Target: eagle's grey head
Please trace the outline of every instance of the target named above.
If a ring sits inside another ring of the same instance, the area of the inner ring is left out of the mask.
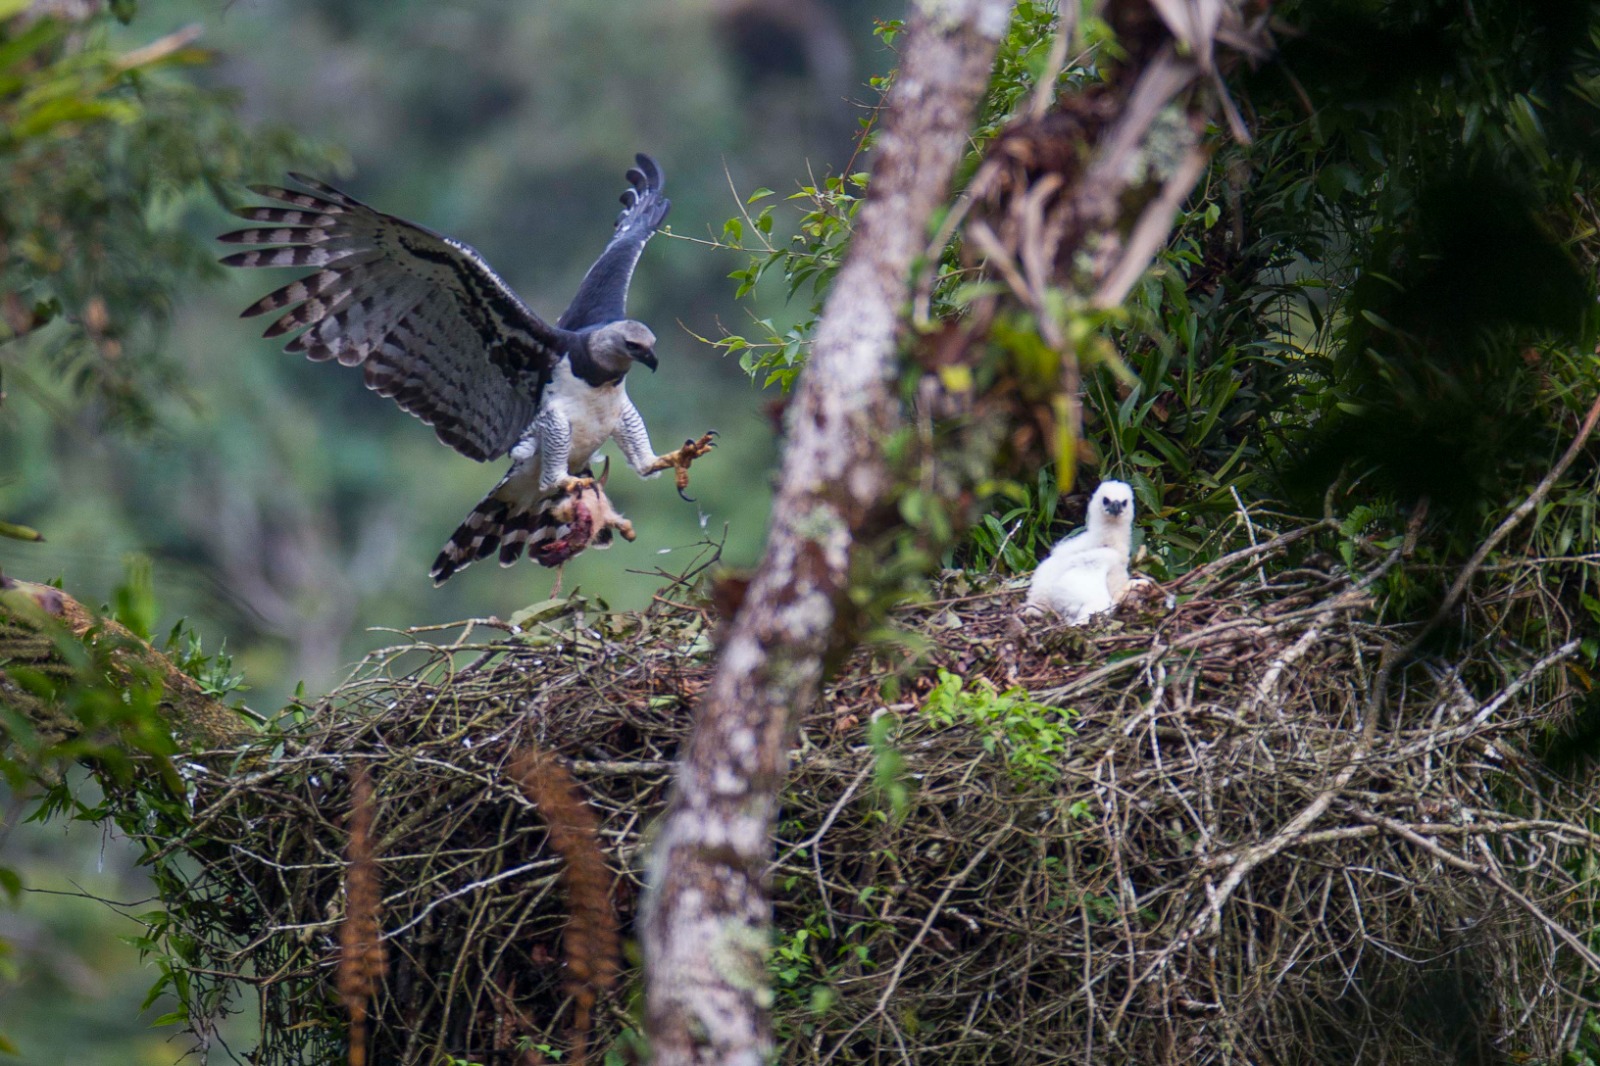
[[[1104,524],[1131,525],[1134,511],[1134,502],[1131,487],[1123,481],[1108,480],[1102,482],[1093,495],[1089,504],[1088,521],[1091,526],[1099,526]]]
[[[589,337],[590,355],[606,370],[613,373],[626,373],[633,362],[639,362],[654,371],[658,366],[654,350],[656,339],[652,331],[639,321],[623,320],[604,325],[594,330]]]

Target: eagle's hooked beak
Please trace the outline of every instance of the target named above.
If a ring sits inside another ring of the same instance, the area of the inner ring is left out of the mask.
[[[657,358],[653,350],[646,349],[634,356],[635,361],[639,362],[647,366],[652,372],[656,371],[658,364]]]
[[[1107,499],[1103,501],[1104,508],[1109,515],[1113,517],[1119,516],[1125,508],[1125,501]]]

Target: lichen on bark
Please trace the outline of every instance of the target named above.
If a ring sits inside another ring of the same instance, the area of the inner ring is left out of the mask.
[[[757,1066],[771,1053],[770,990],[764,967],[772,917],[764,879],[788,739],[797,713],[817,698],[825,661],[845,636],[851,561],[862,525],[884,501],[891,479],[882,444],[903,420],[893,389],[899,313],[910,297],[909,271],[924,246],[931,216],[946,194],[1011,6],[1008,0],[943,0],[915,5],[904,40],[904,60],[887,104],[873,175],[846,259],[832,287],[791,414],[786,451],[767,552],[726,642],[719,668],[704,700],[652,854],[647,897],[640,930],[646,963],[648,1029],[657,1066],[698,1063]]]

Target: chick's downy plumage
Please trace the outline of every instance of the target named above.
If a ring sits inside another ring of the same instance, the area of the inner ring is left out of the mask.
[[[1052,611],[1070,625],[1085,625],[1093,615],[1113,608],[1128,587],[1134,503],[1131,487],[1120,481],[1102,481],[1090,500],[1086,529],[1058,543],[1046,560],[1039,565],[1031,582],[1026,602],[1028,608]]]

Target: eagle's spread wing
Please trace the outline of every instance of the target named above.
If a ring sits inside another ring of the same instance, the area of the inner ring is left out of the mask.
[[[255,193],[293,206],[243,208],[236,213],[265,226],[234,231],[219,238],[230,243],[277,246],[224,257],[223,264],[244,267],[317,267],[316,271],[263,297],[242,313],[249,316],[290,308],[264,331],[268,338],[305,328],[285,349],[304,353],[310,358],[363,366],[366,385],[432,426],[442,441],[473,459],[486,460],[508,452],[534,417],[543,387],[562,352],[561,331],[548,326],[523,303],[470,246],[375,210],[331,187],[297,174],[290,176],[318,195],[269,186],[252,186]]]
[[[636,154],[637,166],[626,172],[630,187],[621,194],[623,209],[618,217],[612,239],[587,273],[572,301],[557,323],[560,328],[577,330],[625,318],[624,306],[630,280],[645,244],[666,217],[672,203],[662,194],[664,177],[660,167],[649,155]]]

